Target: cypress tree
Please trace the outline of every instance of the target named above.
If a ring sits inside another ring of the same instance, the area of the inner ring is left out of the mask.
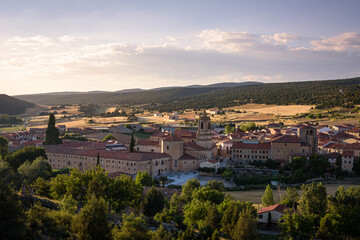
[[[97,157],[97,166],[100,166],[100,156],[98,152]]]
[[[49,117],[48,128],[47,126],[46,132],[46,136],[45,138],[44,145],[50,145],[61,144],[62,142],[60,138],[59,137],[59,131],[55,126],[55,118],[54,114],[50,114]]]
[[[131,135],[131,140],[130,144],[129,149],[130,152],[134,152],[135,141],[134,140],[134,136],[133,131]]]

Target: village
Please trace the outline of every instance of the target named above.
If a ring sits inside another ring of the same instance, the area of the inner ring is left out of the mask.
[[[166,124],[154,123],[147,124],[133,123],[105,126],[68,127],[64,124],[57,124],[56,126],[63,137],[63,144],[57,145],[45,146],[49,162],[52,168],[56,169],[67,168],[78,168],[83,170],[96,167],[96,159],[99,154],[101,167],[111,174],[125,174],[134,177],[138,171],[147,171],[154,177],[176,173],[197,171],[202,169],[212,172],[216,172],[218,168],[237,168],[263,174],[278,174],[278,170],[272,170],[265,167],[261,169],[254,167],[254,163],[264,163],[270,159],[282,166],[287,166],[296,156],[308,159],[313,155],[317,154],[326,158],[331,166],[349,174],[353,174],[354,163],[360,155],[360,127],[353,124],[326,125],[306,123],[299,123],[295,125],[286,125],[274,122],[262,125],[248,123],[249,129],[245,131],[239,126],[229,123],[225,127],[211,121],[220,111],[212,109],[198,113],[192,120],[194,124],[186,126],[177,122],[180,116],[177,112],[168,116],[171,122]],[[25,131],[4,132],[0,133],[9,141],[9,148],[10,152],[29,146],[42,147],[47,127],[30,127]],[[131,133],[135,133],[135,151],[130,154],[129,149]],[[106,135],[112,135],[111,139],[104,141]],[[71,138],[65,136],[77,136]]]

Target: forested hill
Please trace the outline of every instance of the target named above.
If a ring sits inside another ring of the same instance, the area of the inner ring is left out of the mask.
[[[4,114],[15,115],[24,113],[27,108],[30,108],[35,106],[35,104],[28,102],[12,97],[8,96],[4,94],[0,94],[0,114]]]
[[[136,89],[124,90],[113,92],[98,92],[78,93],[74,92],[54,93],[23,95],[14,96],[20,99],[41,105],[52,104],[80,104],[84,103],[105,104],[142,104],[151,102],[152,103],[166,103],[182,98],[187,98],[193,96],[195,96],[217,91],[223,89],[237,86],[258,85],[263,83],[257,82],[245,82],[241,83],[225,83],[206,85],[202,86],[200,85],[194,85],[186,87],[170,87],[148,90]]]
[[[250,103],[266,104],[289,105],[293,104],[308,105],[316,105],[317,108],[325,108],[337,106],[345,106],[349,107],[360,104],[360,77],[355,78],[336,80],[314,81],[300,82],[264,84],[253,86],[246,86],[223,89],[218,91],[183,99],[161,106],[159,110],[192,108],[195,109],[217,107],[221,108]]]
[[[108,93],[72,95],[61,96],[31,95],[18,96],[19,98],[39,104],[84,103],[123,104],[129,104],[133,105],[142,104],[149,104],[148,108],[152,110],[167,111],[180,110],[190,108],[196,109],[205,108],[217,107],[221,108],[249,103],[275,104],[282,105],[296,104],[315,105],[320,108],[356,104],[360,103],[360,77],[355,78],[335,80],[315,81],[283,83],[259,84],[234,87],[225,87],[215,88],[207,86],[201,87],[182,87],[158,90],[152,90],[136,92],[118,93]]]

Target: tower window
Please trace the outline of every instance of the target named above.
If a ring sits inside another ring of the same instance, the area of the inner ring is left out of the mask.
[[[203,127],[203,122],[201,122],[201,129],[203,129],[204,125]]]

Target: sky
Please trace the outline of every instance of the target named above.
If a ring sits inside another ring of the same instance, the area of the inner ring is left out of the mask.
[[[160,87],[229,82],[259,81],[266,83],[334,79],[360,76],[360,1],[356,0],[220,0],[160,0],[133,0],[129,1],[115,0],[14,0],[10,1],[0,0],[0,93],[12,95],[67,91],[92,91],[97,90],[114,91],[123,89],[138,88],[148,89]]]

